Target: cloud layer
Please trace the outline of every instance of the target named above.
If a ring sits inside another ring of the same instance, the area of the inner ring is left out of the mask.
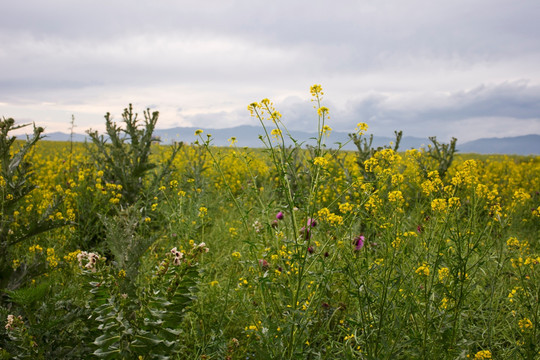
[[[35,121],[52,131],[65,129],[74,113],[80,129],[102,127],[102,115],[108,111],[119,114],[130,101],[141,110],[150,105],[161,111],[160,127],[192,126],[224,127],[252,123],[246,108],[247,104],[265,97],[272,98],[291,128],[302,129],[314,122],[314,113],[308,94],[309,84],[318,83],[324,86],[326,106],[331,108],[333,127],[342,130],[353,129],[358,121],[366,121],[377,134],[388,135],[398,128],[410,135],[448,137],[456,136],[465,141],[486,136],[506,136],[540,132],[540,42],[540,8],[536,0],[519,1],[489,0],[438,2],[420,0],[342,1],[276,1],[269,3],[246,1],[212,1],[201,3],[182,1],[163,1],[151,3],[119,0],[102,5],[94,1],[57,1],[43,2],[30,0],[6,4],[0,26],[0,98],[0,116],[9,116],[21,121]]]

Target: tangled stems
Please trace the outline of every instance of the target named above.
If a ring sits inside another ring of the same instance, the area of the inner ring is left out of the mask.
[[[226,186],[227,190],[237,209],[241,215],[242,222],[244,227],[245,227],[246,231],[249,231],[249,226],[246,219],[246,214],[243,212],[241,207],[233,193],[229,183],[228,183],[218,160],[215,156],[210,147],[210,142],[211,136],[209,133],[206,140],[204,140],[201,135],[203,130],[198,130],[194,133],[202,140],[203,145],[210,155],[214,164]]]

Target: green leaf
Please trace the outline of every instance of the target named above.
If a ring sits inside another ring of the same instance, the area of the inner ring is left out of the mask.
[[[152,333],[148,332],[145,332],[144,335],[135,335],[135,342],[139,341],[145,344],[153,345],[157,345],[162,343],[164,341],[156,335]]]
[[[94,344],[101,347],[108,347],[119,340],[121,336],[112,336],[109,334],[104,334],[95,339]]]
[[[93,354],[98,357],[101,358],[106,358],[113,359],[117,357],[118,356],[114,356],[120,352],[120,350],[118,349],[109,350],[97,349]]]

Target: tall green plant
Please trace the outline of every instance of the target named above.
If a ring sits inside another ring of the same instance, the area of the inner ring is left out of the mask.
[[[172,163],[183,143],[175,143],[171,148],[171,153],[168,159],[159,165],[151,160],[152,142],[160,141],[152,135],[159,116],[157,111],[150,113],[150,109],[144,110],[144,125],[140,126],[138,114],[133,112],[132,104],[123,111],[122,118],[126,128],[123,128],[113,121],[110,113],[105,114],[107,136],[99,135],[97,131],[87,132],[98,151],[92,152],[98,170],[102,170],[104,174],[104,180],[109,183],[120,184],[122,188],[121,204],[133,204],[142,199],[144,195],[156,191],[161,181],[170,171]],[[153,174],[153,178],[148,184],[146,181],[152,170],[156,170]]]
[[[13,118],[4,119],[0,121],[0,258],[0,289],[8,288],[14,289],[22,285],[27,274],[37,270],[39,264],[33,264],[29,267],[25,264],[20,264],[14,270],[11,265],[10,250],[13,246],[41,233],[66,224],[64,220],[50,220],[49,217],[58,206],[61,200],[57,198],[41,215],[34,211],[27,212],[28,221],[22,222],[18,220],[19,210],[29,197],[31,193],[37,186],[32,182],[33,169],[29,159],[31,150],[42,137],[44,129],[40,127],[34,127],[32,136],[27,138],[18,149],[14,149],[16,137],[9,134],[14,130],[20,129],[28,125],[16,125]]]
[[[131,206],[136,206],[144,216],[150,205],[149,200],[160,196],[159,187],[162,182],[171,172],[173,163],[183,143],[174,143],[171,147],[168,158],[158,164],[152,157],[152,144],[158,140],[153,134],[159,115],[158,111],[151,113],[148,108],[144,113],[144,120],[142,125],[131,104],[122,113],[123,127],[113,121],[109,112],[105,115],[106,135],[99,135],[97,131],[88,132],[94,148],[90,148],[89,152],[94,161],[96,170],[101,174],[104,187],[114,184],[119,198],[119,207],[125,209]],[[115,208],[110,208],[107,213],[98,214],[94,211],[94,207],[80,204],[79,225],[80,236],[86,247],[93,247],[102,243],[105,237],[103,219],[116,216]],[[88,199],[81,199],[81,201],[88,201]]]

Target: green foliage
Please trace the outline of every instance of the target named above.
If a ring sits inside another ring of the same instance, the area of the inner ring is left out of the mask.
[[[94,280],[88,283],[93,297],[90,301],[90,306],[93,310],[93,316],[101,333],[93,342],[95,357],[107,359],[125,359],[140,356],[153,359],[168,359],[179,351],[178,336],[181,332],[182,321],[193,301],[199,274],[197,268],[197,260],[205,250],[204,244],[192,247],[186,254],[174,250],[156,269],[150,281],[133,294],[123,293],[122,282],[134,281],[124,275],[118,276],[114,273],[86,271],[86,276]]]
[[[158,165],[150,160],[152,143],[160,140],[152,136],[159,116],[158,111],[151,113],[149,108],[144,113],[144,123],[142,128],[139,124],[138,114],[134,113],[131,104],[125,109],[122,115],[125,129],[112,120],[110,113],[105,114],[107,138],[96,131],[89,131],[88,133],[97,150],[92,152],[97,169],[104,171],[104,179],[107,183],[118,184],[122,186],[121,204],[131,205],[155,193],[160,183],[170,172],[172,163],[183,143],[173,144],[169,159]],[[152,170],[156,170],[153,174],[153,178],[148,184],[146,181]]]
[[[15,289],[22,285],[31,270],[37,270],[40,266],[21,264],[15,272],[11,267],[10,248],[26,240],[49,230],[65,225],[65,221],[57,221],[49,219],[61,201],[57,198],[40,214],[35,211],[31,212],[25,222],[21,223],[18,218],[21,206],[25,206],[25,202],[36,187],[32,180],[33,169],[29,160],[33,148],[42,137],[43,128],[34,126],[32,137],[28,138],[18,149],[14,149],[15,136],[10,136],[11,131],[23,128],[28,125],[15,125],[15,121],[11,118],[7,119],[0,121],[0,209],[0,289],[8,288]]]
[[[317,146],[306,149],[285,146],[286,128],[269,99],[249,105],[251,113],[265,126],[261,138],[268,149],[215,148],[206,133],[194,147],[184,147],[163,177],[159,174],[175,152],[172,147],[152,146],[146,162],[154,165],[143,171],[140,184],[133,179],[130,190],[139,192],[129,203],[119,173],[105,157],[132,157],[130,136],[111,123],[109,127],[125,140],[117,153],[109,139],[102,144],[106,155],[94,154],[92,161],[75,151],[72,165],[58,177],[51,177],[50,169],[67,157],[48,162],[38,184],[65,194],[63,214],[75,214],[79,226],[32,238],[34,247],[21,242],[11,248],[14,260],[22,262],[15,272],[37,273],[32,266],[48,271],[12,291],[6,291],[0,315],[5,324],[16,321],[17,326],[0,326],[0,357],[145,359],[152,358],[195,359],[464,359],[469,358],[538,359],[540,338],[539,323],[540,246],[537,240],[540,228],[539,157],[454,157],[454,146],[437,143],[428,150],[396,152],[402,135],[396,131],[396,145],[373,149],[371,139],[361,138],[368,125],[360,123],[357,128],[358,153],[334,151],[323,145],[331,128],[325,124],[330,110],[321,105],[322,89],[317,85],[311,88],[318,119]],[[90,242],[80,241],[81,223],[93,216],[95,221],[84,229],[97,237],[102,257],[87,252]],[[138,165],[127,159],[117,161],[125,167]],[[53,256],[56,266],[46,266]],[[212,251],[206,254],[206,242]]]
[[[449,144],[441,143],[434,136],[429,138],[433,145],[429,144],[427,152],[427,156],[435,161],[436,170],[437,170],[441,179],[443,179],[451,165],[454,159],[454,156],[456,152],[456,146],[457,140],[456,138],[452,138]],[[423,158],[419,158],[419,164],[425,175],[427,178],[427,174],[431,171],[430,165],[425,162]]]

